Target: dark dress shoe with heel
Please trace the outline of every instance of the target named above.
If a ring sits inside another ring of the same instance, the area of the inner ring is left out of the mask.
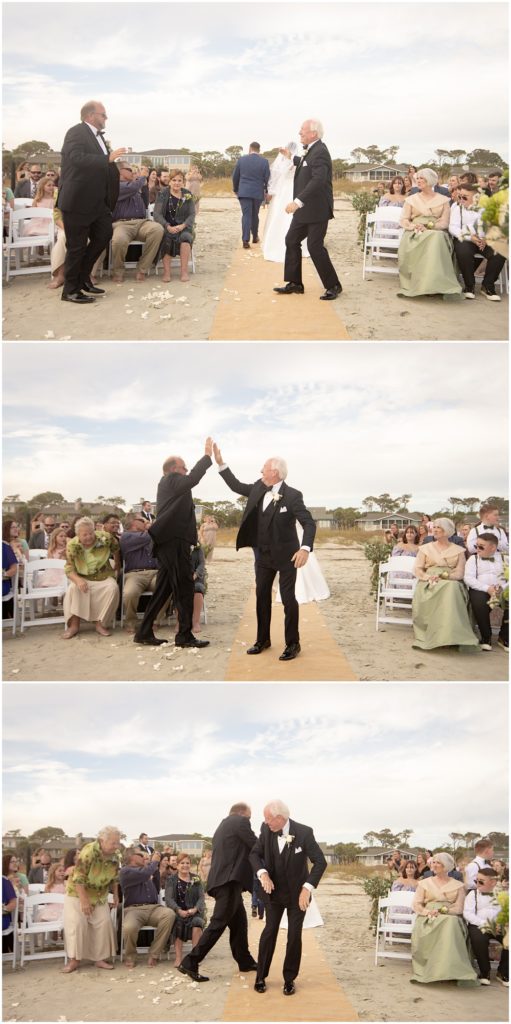
[[[177,970],[181,973],[186,975],[196,982],[205,982],[209,981],[209,977],[200,974],[197,969],[187,967],[182,964],[178,966]]]
[[[195,636],[191,635],[191,636],[185,639],[180,640],[176,639],[175,642],[175,646],[181,648],[203,648],[209,645],[211,641],[197,639]]]
[[[250,648],[248,648],[246,653],[250,655],[258,655],[263,651],[271,647],[271,642],[268,640],[264,642],[260,642],[256,641]]]
[[[342,287],[340,283],[331,288],[326,289],[324,293],[320,297],[321,300],[334,300],[340,295],[342,291]]]
[[[256,981],[254,985],[254,990],[259,993],[264,993],[266,990],[266,985],[264,980],[256,980]]]
[[[153,646],[159,646],[166,643],[167,641],[161,638],[157,638],[156,636],[142,637],[144,638],[139,637],[135,634],[133,641],[135,644]]]
[[[278,659],[282,661],[287,661],[292,660],[297,657],[301,650],[300,643],[294,643],[287,646],[282,654]]]
[[[77,291],[75,292],[65,293],[63,292],[61,296],[61,300],[75,303],[80,304],[87,304],[92,303],[96,300],[91,296],[86,295],[81,291]]]
[[[273,291],[279,294],[293,294],[291,293],[304,294],[304,288],[303,284],[299,284],[291,282],[288,282],[285,286],[281,287],[274,287]]]
[[[295,985],[293,981],[289,982],[285,982],[283,988],[283,994],[288,996],[291,995],[295,994]]]
[[[105,295],[105,290],[94,285],[91,281],[88,281],[81,286],[81,290],[89,294],[98,295]]]

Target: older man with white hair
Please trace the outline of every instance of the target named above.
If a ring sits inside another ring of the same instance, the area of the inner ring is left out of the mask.
[[[254,989],[261,994],[266,991],[266,978],[269,972],[275,948],[280,922],[286,908],[288,917],[288,935],[283,970],[284,983],[283,992],[287,996],[295,993],[295,979],[299,972],[301,957],[301,940],[304,917],[311,898],[311,893],[317,886],[327,866],[325,858],[314,836],[312,828],[290,819],[289,807],[280,800],[272,800],[264,807],[264,821],[259,838],[254,846],[250,856],[251,866],[262,884],[266,915],[266,925],[261,935],[258,956],[258,967]]]
[[[342,287],[324,244],[328,221],[334,217],[333,206],[332,161],[328,150],[322,139],[324,130],[320,120],[308,119],[302,125],[299,132],[304,151],[302,157],[294,156],[293,161],[296,167],[293,188],[293,201],[286,206],[286,212],[293,214],[291,225],[286,236],[286,251],[284,271],[285,286],[273,288],[279,294],[303,293],[302,272],[302,254],[301,243],[306,237],[308,251],[325,289],[322,300],[334,300],[342,293]],[[291,158],[290,150],[282,149],[282,153]]]
[[[252,484],[241,483],[224,462],[219,447],[214,443],[213,450],[220,473],[231,490],[248,498],[237,537],[236,548],[252,547],[255,551],[257,631],[256,641],[246,652],[250,655],[258,655],[271,646],[270,633],[273,582],[278,571],[280,589],[285,615],[285,648],[279,660],[286,661],[294,659],[300,652],[299,629],[299,608],[295,593],[297,569],[305,565],[312,549],[316,528],[312,515],[304,505],[302,493],[286,484],[287,466],[284,460],[276,457],[267,459],[261,470],[261,478]],[[301,546],[298,540],[296,525],[298,520],[304,531]]]

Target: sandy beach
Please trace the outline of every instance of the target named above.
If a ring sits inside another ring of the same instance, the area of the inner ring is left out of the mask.
[[[208,983],[201,985],[191,982],[173,968],[173,951],[170,962],[164,959],[156,970],[147,969],[143,955],[135,971],[130,972],[117,960],[114,972],[105,972],[88,965],[71,977],[60,974],[62,960],[35,961],[13,972],[7,964],[3,971],[4,1021],[211,1021],[222,1020],[227,994],[232,999],[236,987],[245,988],[253,983],[253,975],[239,976],[231,957],[227,938],[225,934],[207,958]],[[369,900],[358,881],[344,882],[329,873],[321,882],[316,898],[325,925],[305,934],[317,943],[331,970],[360,1019],[370,1021],[507,1021],[507,992],[496,981],[488,988],[460,989],[450,982],[419,986],[410,984],[411,964],[407,961],[381,960],[374,966],[374,936],[369,924]],[[306,1020],[311,1018],[300,1015],[300,976],[292,1006],[284,999],[282,1020]],[[252,951],[256,953],[262,922],[250,920],[249,938]],[[304,956],[301,984],[305,983],[307,960]],[[261,1002],[261,1020],[268,1020],[261,997]],[[246,893],[245,902],[249,911],[249,899]],[[275,970],[278,975],[280,964],[276,962]],[[213,901],[208,898],[210,912]]]
[[[252,553],[246,550],[237,553],[232,547],[215,549],[214,561],[208,566],[209,582],[207,597],[208,620],[201,635],[212,645],[201,651],[176,649],[173,643],[174,625],[162,627],[158,635],[169,639],[169,646],[158,649],[134,645],[132,637],[117,626],[110,638],[99,638],[91,625],[84,625],[81,635],[70,641],[61,640],[62,626],[54,625],[28,628],[23,635],[4,634],[4,679],[13,681],[100,680],[181,680],[220,681],[224,679],[234,643],[241,643],[237,636],[246,603],[254,587]],[[315,550],[332,596],[318,605],[321,615],[358,679],[374,681],[464,681],[495,681],[508,679],[508,656],[495,645],[491,653],[460,654],[456,649],[444,648],[429,652],[412,649],[413,633],[411,626],[385,625],[375,632],[375,604],[369,593],[370,568],[361,548],[326,543]],[[276,656],[284,637],[274,634],[275,660],[275,679],[279,678]],[[307,632],[306,606],[302,606],[302,640]],[[317,658],[317,679],[321,681],[321,659]],[[246,637],[250,643],[255,637],[255,621],[253,637],[248,627]]]
[[[162,283],[161,276],[151,276],[142,284],[135,283],[135,271],[127,271],[124,284],[115,284],[105,276],[101,282],[107,294],[86,309],[60,302],[60,291],[48,290],[49,274],[13,278],[3,291],[3,336],[5,340],[206,340],[210,338],[217,304],[226,288],[225,277],[234,253],[240,248],[240,209],[236,197],[208,197],[201,199],[195,246],[196,272],[187,285],[174,278],[170,285]],[[362,252],[357,242],[357,215],[347,199],[336,199],[335,218],[329,225],[327,243],[344,288],[342,298],[333,305],[351,340],[502,340],[508,337],[508,297],[500,303],[489,303],[479,294],[475,302],[445,302],[438,296],[410,300],[397,297],[398,279],[396,275],[374,274],[371,279],[362,280]],[[282,283],[282,265],[274,263],[276,284]],[[259,246],[251,250],[254,259],[259,258]]]

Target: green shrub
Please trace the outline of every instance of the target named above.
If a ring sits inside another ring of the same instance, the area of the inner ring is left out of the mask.
[[[372,191],[368,192],[360,192],[350,197],[351,203],[354,209],[359,213],[358,228],[358,240],[361,247],[363,247],[365,235],[366,219],[367,214],[374,211],[379,204],[380,195]]]
[[[366,894],[371,898],[370,921],[370,925],[373,929],[375,935],[378,919],[378,900],[387,896],[390,890],[392,883],[390,879],[375,875],[363,881],[363,887]]]

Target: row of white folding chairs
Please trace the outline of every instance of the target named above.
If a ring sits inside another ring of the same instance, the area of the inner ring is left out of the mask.
[[[30,275],[43,272],[51,272],[51,253],[55,240],[55,224],[53,210],[45,207],[34,207],[30,206],[13,209],[9,207],[9,212],[7,236],[3,245],[3,250],[5,266],[5,279],[7,284],[11,276]],[[27,259],[27,265],[22,265],[21,255],[25,251],[32,251],[37,247],[45,247],[48,251],[48,258],[46,262],[38,262],[31,265]],[[23,234],[24,225],[37,220],[41,223],[37,224],[39,234],[27,236]],[[11,266],[11,259],[14,255],[14,267]]]
[[[389,892],[387,897],[378,899],[378,915],[376,931],[375,958],[375,965],[377,965],[379,957],[407,960],[411,960],[411,938],[416,915],[413,910],[413,904],[416,892],[410,891]],[[395,945],[404,945],[410,947],[405,951],[395,951]]]
[[[413,620],[410,614],[406,616],[401,613],[405,611],[411,612],[412,601],[417,582],[415,575],[416,560],[414,556],[404,556],[391,556],[388,561],[379,565],[377,598],[376,603],[376,631],[378,631],[380,623],[392,623],[400,625],[412,625]]]
[[[13,599],[13,619],[2,619],[2,626],[11,629],[14,636],[18,625],[22,634],[27,627],[60,623],[64,623],[64,615],[60,610],[56,615],[53,609],[46,615],[44,607],[52,598],[62,599],[67,591],[68,579],[62,571],[62,582],[51,586],[42,586],[37,584],[37,573],[42,571],[58,569],[63,571],[66,561],[62,559],[49,559],[46,552],[30,553],[35,556],[21,566],[17,567],[16,573],[12,578],[12,592],[6,596],[5,600]],[[36,615],[36,602],[43,602],[43,614]],[[44,558],[44,565],[40,564]]]
[[[23,911],[21,922],[18,922],[20,899],[17,900],[15,909],[11,913],[11,923],[8,929],[2,931],[3,935],[13,934],[13,953],[3,954],[3,959],[12,959],[13,970],[19,961],[21,968],[27,962],[33,960],[63,958],[67,962],[64,938],[63,905],[65,897],[64,893],[50,893],[42,891],[23,896]],[[61,912],[56,919],[49,921],[37,920],[37,909],[49,904],[61,906]],[[58,948],[44,949],[44,940],[52,933],[59,933]],[[117,926],[117,908],[113,906],[114,898],[110,893],[107,900],[110,906],[112,924],[115,931]],[[36,939],[42,940],[40,946]]]

